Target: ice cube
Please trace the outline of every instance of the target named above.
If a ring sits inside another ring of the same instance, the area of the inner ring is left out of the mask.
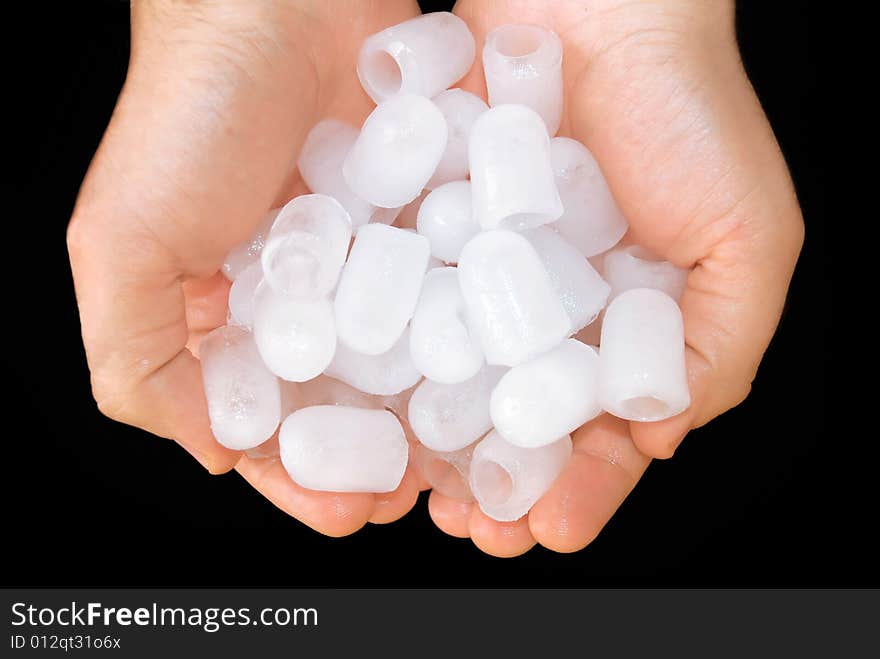
[[[279,434],[281,460],[290,477],[302,487],[314,490],[340,492],[389,492],[396,489],[403,477],[408,461],[408,446],[403,429],[395,416],[386,410],[371,410],[336,405],[306,407],[291,414],[282,424]]]
[[[417,387],[410,400],[408,418],[416,437],[430,449],[445,452],[458,450],[470,444],[490,430],[492,426],[489,409],[489,402],[492,391],[507,369],[500,367],[486,366],[471,379],[457,384],[442,384],[426,379]]]
[[[232,248],[225,257],[222,267],[222,271],[229,280],[233,281],[251,264],[259,260],[266,238],[277,215],[281,209],[277,208],[269,211],[263,218],[254,233],[244,242]]]
[[[480,115],[471,128],[469,144],[469,168],[472,186],[472,212],[477,223],[484,229],[523,229],[555,221],[563,214],[563,207],[557,189],[551,164],[549,139],[542,119],[532,110],[522,105],[498,105]]]
[[[313,379],[299,384],[302,400],[302,407],[321,405],[340,405],[368,409],[385,409],[384,402],[381,397],[366,394],[339,380],[322,374]]]
[[[334,119],[327,119],[316,124],[308,134],[301,150],[298,162],[299,171],[310,191],[330,196],[337,200],[348,213],[354,230],[371,221],[389,224],[394,221],[401,208],[379,208],[357,196],[348,185],[343,176],[342,169],[345,158],[357,139],[359,132],[357,128],[347,123]]]
[[[471,202],[471,183],[467,181],[454,181],[438,186],[426,197],[419,210],[417,220],[417,231],[429,240],[432,254],[446,263],[457,263],[461,250],[466,243],[482,229],[473,218]]]
[[[339,342],[333,360],[325,370],[325,374],[342,381],[365,393],[384,396],[397,394],[415,385],[422,376],[411,361],[409,331],[408,327],[390,350],[378,355],[368,355],[356,352]]]
[[[261,359],[251,333],[244,328],[236,326],[223,326],[212,331],[201,340],[199,350],[203,382],[212,432],[219,443],[231,449],[242,450],[256,447],[271,437],[279,423],[281,408],[279,383],[275,375],[268,370]]]
[[[559,233],[545,226],[532,229],[523,233],[537,252],[571,321],[571,331],[576,332],[594,321],[608,300],[610,287],[595,270],[582,253],[564,239]]]
[[[475,45],[473,36],[463,20],[448,12],[433,12],[416,17],[385,29],[367,38],[362,45],[357,62],[357,73],[364,89],[374,102],[380,103],[397,94],[408,93],[431,97],[450,86],[465,75],[472,66],[475,56]]]
[[[448,138],[447,145],[442,157],[426,187],[433,189],[448,182],[466,179],[469,173],[468,156],[468,143],[471,127],[479,115],[488,110],[488,106],[480,97],[460,89],[447,89],[431,99],[445,117],[448,129]]]
[[[513,231],[494,230],[479,234],[465,245],[461,253],[458,268],[459,281],[467,308],[470,324],[480,338],[486,360],[490,364],[516,365],[552,348],[570,334],[571,324],[567,313],[538,254],[525,237]]]
[[[430,485],[431,489],[447,497],[467,501],[473,500],[469,485],[469,473],[471,460],[475,444],[470,445],[460,450],[448,452],[435,451],[418,442],[414,449],[413,457],[416,467]]]
[[[628,229],[628,224],[611,193],[597,161],[584,145],[571,138],[560,137],[550,140],[550,153],[557,187],[565,210],[562,215],[553,225],[565,238],[581,251],[584,256],[592,257],[608,250],[618,243]]]
[[[484,361],[478,337],[474,335],[468,324],[456,268],[444,267],[429,271],[425,276],[422,289],[410,329],[410,346],[413,362],[418,370],[431,380],[448,384],[466,381],[478,372]]]
[[[356,141],[346,157],[343,166],[345,180],[356,195],[379,207],[394,208],[404,206],[418,197],[437,167],[447,144],[447,127],[442,113],[429,99],[411,94],[399,94],[381,103],[367,118]]]
[[[264,279],[277,293],[301,299],[315,299],[329,294],[335,286],[347,254],[352,233],[350,216],[334,198],[320,194],[311,194],[296,197],[282,208],[273,225],[261,255]]]
[[[368,355],[378,355],[389,351],[400,337],[414,312],[429,258],[429,243],[424,237],[406,230],[379,224],[369,224],[358,232],[338,285],[334,305],[339,340],[353,350]]]
[[[470,466],[470,486],[474,497],[485,514],[495,520],[504,522],[517,520],[526,514],[531,508],[550,488],[569,460],[572,452],[572,442],[568,435],[538,448],[522,448],[506,442],[497,431],[493,431],[475,446]]]
[[[685,346],[682,315],[675,301],[667,294],[657,289],[637,288],[622,293],[611,302],[606,310],[602,329],[599,372],[600,400],[603,408],[615,416],[636,421],[656,421],[674,416],[684,411],[690,404],[690,399],[685,359]]]
[[[264,282],[257,289],[254,301],[254,337],[261,356],[270,370],[283,379],[301,383],[317,376],[330,364],[336,350],[336,340],[332,304],[324,298],[312,300],[293,300],[277,293]]]
[[[678,302],[685,288],[689,271],[660,258],[644,248],[637,245],[632,245],[610,251],[605,257],[603,265],[606,273],[607,280],[611,287],[611,297],[613,298],[625,291],[635,288],[655,288],[664,292]]]
[[[263,277],[261,260],[257,259],[242,271],[233,282],[230,288],[228,300],[229,312],[234,323],[251,329],[253,323],[253,303],[255,292]]]
[[[511,103],[522,104],[530,107],[542,117],[549,135],[554,135],[559,128],[563,109],[562,45],[560,39],[553,31],[539,25],[511,23],[500,26],[488,33],[482,53],[482,58],[490,106]]]
[[[496,430],[510,443],[527,449],[546,445],[571,432],[601,413],[598,388],[599,356],[594,349],[574,339],[568,339],[554,349],[532,360],[514,367],[503,376],[493,391],[490,403],[491,419]]]

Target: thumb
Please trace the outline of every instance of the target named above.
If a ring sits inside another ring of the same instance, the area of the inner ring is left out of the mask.
[[[275,199],[317,108],[316,83],[304,58],[286,52],[289,26],[244,15],[250,9],[134,3],[132,10],[132,50],[129,74],[112,118],[81,189],[68,231],[68,244],[94,395],[101,411],[112,418],[179,441],[213,473],[232,468],[240,455],[219,445],[211,435],[198,362],[185,348],[188,333],[182,284],[187,278],[208,276],[217,270],[228,247],[246,238]]]

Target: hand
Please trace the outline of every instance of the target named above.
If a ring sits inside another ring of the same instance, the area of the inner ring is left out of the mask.
[[[85,179],[68,231],[68,241],[94,395],[101,411],[107,416],[177,441],[214,474],[235,467],[255,487],[282,509],[323,533],[342,536],[370,522],[394,521],[412,507],[418,494],[417,478],[409,470],[397,491],[386,495],[321,493],[305,490],[292,482],[278,461],[255,461],[220,446],[211,435],[198,362],[188,349],[207,331],[225,322],[228,285],[218,272],[227,250],[250,235],[266,211],[304,190],[296,174],[295,159],[308,128],[326,115],[361,123],[373,106],[357,81],[354,65],[357,51],[365,36],[418,14],[415,0],[353,0],[330,3],[297,1],[269,3],[234,0],[182,4],[165,0],[139,0],[132,5],[132,49],[128,76],[107,131]]]
[[[682,300],[692,405],[675,418],[653,423],[626,422],[604,415],[574,432],[574,457],[553,486],[525,517],[513,523],[498,523],[485,516],[477,506],[431,493],[429,508],[435,523],[448,534],[470,538],[485,552],[499,556],[517,556],[537,543],[556,551],[576,551],[593,540],[643,474],[651,458],[670,458],[688,430],[702,425],[743,400],[777,324],[803,237],[802,217],[785,164],[771,130],[743,70],[735,41],[733,1],[695,0],[459,0],[454,11],[468,23],[480,47],[488,30],[507,22],[533,22],[555,29],[564,43],[565,110],[560,134],[582,140],[596,157],[629,223],[632,238],[678,265],[693,268]],[[460,86],[482,95],[486,91],[479,62]]]

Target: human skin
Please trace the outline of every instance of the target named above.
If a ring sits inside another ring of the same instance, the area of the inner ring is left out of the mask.
[[[297,152],[311,124],[329,115],[359,124],[372,108],[354,73],[358,46],[365,36],[419,13],[409,0],[282,2],[140,0],[132,5],[132,51],[128,77],[104,138],[85,179],[67,235],[94,395],[103,414],[177,441],[214,474],[233,468],[283,510],[322,533],[345,536],[369,522],[391,522],[410,510],[424,481],[410,468],[397,491],[386,495],[311,492],[293,484],[278,461],[254,460],[220,446],[211,436],[196,353],[199,336],[224,322],[228,285],[218,271],[227,250],[247,237],[268,209],[305,190],[294,171]],[[682,301],[692,406],[681,415],[656,423],[626,422],[604,414],[574,433],[574,456],[562,475],[526,517],[511,523],[494,522],[473,505],[431,494],[429,510],[437,526],[450,535],[469,537],[482,551],[499,556],[517,556],[537,543],[557,551],[576,551],[591,542],[634,486],[652,458],[670,458],[688,430],[702,425],[744,399],[777,324],[804,233],[801,214],[782,155],[742,67],[734,35],[733,3],[727,0],[461,0],[454,11],[470,24],[479,48],[489,29],[506,22],[538,22],[554,29],[563,40],[566,105],[560,133],[583,141],[596,157],[630,225],[630,237],[678,265],[692,269]],[[485,97],[480,60],[459,86]]]

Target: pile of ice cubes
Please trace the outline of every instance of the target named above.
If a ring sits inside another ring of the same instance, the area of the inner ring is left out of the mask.
[[[489,33],[482,53],[489,103],[452,85],[470,70],[475,56],[474,38],[460,19],[446,12],[423,15],[369,37],[360,51],[357,75],[377,105],[360,129],[329,117],[312,128],[299,155],[298,168],[310,192],[269,213],[250,240],[230,251],[223,269],[231,281],[228,324],[208,334],[199,347],[212,430],[219,443],[257,458],[280,459],[292,479],[304,488],[329,491],[389,492],[397,488],[410,461],[443,495],[475,499],[486,515],[503,522],[518,519],[546,492],[571,457],[571,432],[604,411],[630,420],[657,421],[680,413],[689,406],[682,318],[677,303],[688,273],[636,245],[620,243],[628,227],[592,154],[577,140],[556,136],[562,111],[562,46],[555,33],[536,25],[506,24]],[[418,441],[410,444],[402,424],[408,424]]]

